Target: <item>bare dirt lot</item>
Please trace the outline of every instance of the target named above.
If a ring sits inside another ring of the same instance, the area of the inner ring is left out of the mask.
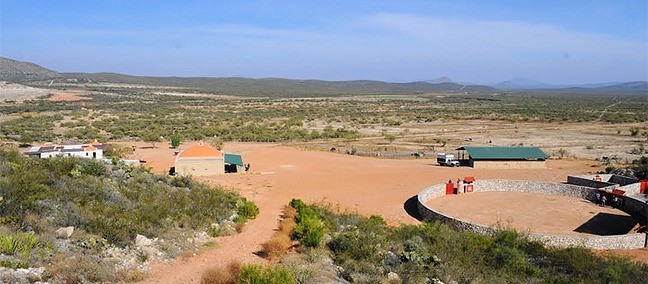
[[[232,259],[245,263],[268,263],[254,253],[260,250],[260,245],[270,238],[277,226],[282,207],[294,197],[313,202],[327,202],[337,205],[342,210],[348,210],[367,215],[374,214],[382,216],[391,224],[415,224],[420,221],[409,215],[405,208],[406,202],[426,186],[465,176],[474,176],[478,178],[497,178],[524,179],[563,182],[568,174],[590,173],[601,170],[601,166],[593,161],[573,160],[548,160],[546,169],[536,170],[478,170],[463,167],[459,168],[440,167],[431,159],[392,160],[353,156],[322,151],[312,151],[272,144],[246,143],[230,143],[225,145],[225,152],[243,154],[244,163],[251,163],[250,173],[219,175],[200,178],[204,181],[231,189],[254,201],[260,208],[259,216],[247,224],[242,233],[234,236],[217,238],[216,247],[204,250],[193,257],[189,257],[170,263],[158,263],[152,265],[147,283],[199,283],[201,272],[210,267],[225,265]],[[127,143],[137,147],[134,158],[144,160],[156,172],[165,173],[173,163],[173,150],[159,142],[157,148],[151,148],[149,143]],[[646,253],[640,250],[632,253],[642,256]]]
[[[638,220],[622,211],[609,206],[601,207],[589,201],[571,197],[534,193],[512,192],[476,192],[465,194],[444,196],[430,200],[428,204],[443,213],[464,220],[483,225],[515,229],[519,231],[564,235],[592,234],[599,235],[612,235],[629,233],[638,226]]]
[[[61,102],[63,101],[68,102],[72,102],[86,100],[90,100],[90,98],[85,97],[81,96],[81,94],[77,92],[59,92],[47,99],[54,102]]]
[[[51,93],[51,90],[36,88],[18,84],[0,81],[0,101],[10,101],[21,102],[26,100],[35,99],[46,94]]]

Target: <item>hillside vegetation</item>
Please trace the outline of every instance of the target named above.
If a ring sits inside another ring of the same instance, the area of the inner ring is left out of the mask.
[[[213,236],[234,233],[236,223],[242,224],[249,218],[254,218],[258,212],[255,205],[236,194],[216,188],[212,188],[186,177],[174,178],[154,174],[145,169],[129,167],[119,163],[107,164],[96,160],[72,158],[36,159],[25,157],[16,150],[0,150],[0,249],[4,255],[0,261],[0,265],[12,268],[42,266],[47,268],[43,277],[68,283],[134,280],[142,277],[140,265],[150,259],[161,259],[172,258],[182,251],[210,241],[206,232]],[[67,227],[71,227],[69,235],[64,233]]]
[[[424,223],[420,225],[403,225],[399,227],[391,227],[379,216],[363,217],[356,214],[336,213],[328,205],[309,205],[294,199],[291,204],[298,212],[294,236],[301,244],[301,252],[309,256],[299,265],[291,264],[295,277],[316,277],[323,269],[303,270],[310,265],[308,259],[318,259],[323,253],[332,259],[340,276],[353,283],[435,283],[434,278],[448,284],[452,280],[461,283],[644,283],[648,276],[648,267],[625,259],[614,257],[602,257],[585,248],[554,249],[545,247],[539,242],[530,241],[515,231],[502,231],[492,236],[481,235],[470,232],[459,232],[439,223]]]
[[[78,140],[98,139],[103,142],[112,139],[123,139],[176,136],[188,140],[199,140],[216,136],[225,141],[255,141],[266,142],[289,141],[305,141],[330,138],[355,139],[362,135],[364,131],[404,125],[424,125],[435,121],[456,120],[489,120],[509,122],[591,122],[622,123],[645,122],[648,115],[648,103],[643,96],[627,96],[622,98],[610,95],[542,94],[455,95],[421,96],[384,96],[307,99],[237,98],[217,98],[189,96],[155,95],[146,91],[126,91],[112,90],[112,93],[90,93],[91,100],[86,100],[81,103],[53,102],[46,99],[32,100],[21,103],[10,103],[0,104],[0,113],[15,118],[0,122],[0,138],[27,143],[34,141]],[[645,131],[639,130],[638,136],[643,136]]]

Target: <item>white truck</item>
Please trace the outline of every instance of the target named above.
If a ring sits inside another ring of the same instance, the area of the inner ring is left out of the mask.
[[[442,153],[438,153],[437,156],[437,163],[440,165],[445,166],[449,166],[453,167],[458,166],[460,165],[459,161],[455,160],[455,159],[454,155],[450,154]]]

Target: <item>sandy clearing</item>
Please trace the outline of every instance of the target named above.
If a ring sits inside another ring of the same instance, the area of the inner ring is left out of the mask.
[[[48,99],[49,101],[58,102],[73,102],[85,100],[90,100],[91,98],[81,96],[81,94],[77,92],[58,92],[60,93],[56,93]]]
[[[242,233],[234,236],[218,238],[216,248],[207,249],[198,255],[168,263],[152,263],[148,279],[143,283],[198,283],[202,272],[209,267],[227,264],[231,259],[243,262],[268,263],[253,253],[260,249],[260,244],[269,239],[277,226],[282,207],[293,198],[300,198],[306,201],[315,202],[325,201],[337,205],[344,210],[354,211],[366,215],[375,214],[383,216],[390,225],[419,223],[404,210],[405,202],[427,186],[464,176],[474,176],[478,178],[503,178],[551,181],[565,181],[567,174],[589,173],[601,169],[592,166],[593,162],[577,160],[551,160],[547,162],[548,168],[540,170],[515,170],[509,171],[440,167],[431,159],[393,160],[362,157],[319,151],[311,151],[274,144],[246,143],[230,143],[225,145],[225,152],[242,154],[245,163],[251,163],[250,173],[212,176],[200,179],[233,190],[254,201],[261,209],[257,219],[249,222]],[[158,143],[156,148],[151,148],[149,143],[128,143],[137,147],[134,157],[143,160],[156,172],[165,173],[173,163],[173,150],[163,143]]]
[[[444,196],[430,200],[428,204],[443,213],[464,220],[483,225],[510,228],[525,232],[532,232],[565,235],[588,235],[592,234],[601,235],[622,234],[630,232],[638,226],[638,221],[627,213],[609,206],[601,207],[589,201],[577,198],[562,196],[523,192],[476,192],[465,194]]]

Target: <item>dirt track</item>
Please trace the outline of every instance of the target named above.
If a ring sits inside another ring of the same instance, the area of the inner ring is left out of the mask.
[[[217,246],[207,250],[196,256],[178,260],[169,264],[152,264],[149,277],[145,283],[199,283],[201,272],[211,266],[222,265],[233,259],[243,262],[266,263],[266,261],[253,253],[260,249],[260,244],[269,239],[276,227],[282,209],[293,197],[315,202],[323,201],[338,205],[344,210],[356,211],[362,214],[375,214],[383,216],[389,223],[395,225],[403,223],[414,224],[419,222],[404,210],[405,202],[426,186],[461,177],[526,179],[563,182],[568,174],[586,173],[601,170],[588,161],[554,160],[547,161],[548,169],[503,171],[499,170],[477,170],[469,168],[451,168],[437,166],[433,159],[405,160],[392,160],[352,156],[335,153],[310,151],[270,144],[234,143],[225,145],[226,152],[243,154],[244,162],[251,164],[250,173],[212,176],[203,180],[232,189],[253,200],[261,209],[257,219],[249,222],[241,234],[216,239]],[[147,160],[147,165],[157,172],[166,172],[173,163],[173,150],[160,143],[156,148],[150,148],[148,143],[135,143],[139,147],[134,156],[139,159]]]

